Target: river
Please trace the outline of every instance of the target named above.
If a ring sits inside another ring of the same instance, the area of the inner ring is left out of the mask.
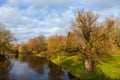
[[[79,80],[79,79],[69,73],[65,70],[59,66],[51,62],[45,58],[41,57],[33,56],[34,55],[24,56],[22,55],[17,58],[10,58],[6,61],[2,62],[0,62],[0,80]]]

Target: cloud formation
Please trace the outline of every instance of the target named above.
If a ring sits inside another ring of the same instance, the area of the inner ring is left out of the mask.
[[[20,42],[29,40],[31,38],[36,36],[40,34],[42,34],[48,37],[49,36],[55,34],[65,34],[69,31],[69,27],[71,22],[74,18],[74,16],[77,10],[79,9],[83,9],[88,10],[90,9],[94,11],[95,12],[97,12],[104,16],[111,15],[120,16],[119,14],[120,10],[119,8],[120,6],[120,1],[118,0],[112,0],[110,4],[110,1],[108,0],[1,0],[0,5],[0,22],[4,24],[14,33],[16,38],[20,40]]]
[[[50,9],[55,9],[66,8],[72,6],[78,5],[80,2],[79,0],[49,0],[51,1],[47,0],[18,0],[20,1],[14,0],[8,0],[8,4],[12,6],[14,6],[21,7],[21,4],[23,8],[24,7],[32,6],[37,8]]]
[[[119,6],[120,8],[120,0],[82,0],[81,3],[85,5],[86,5],[87,8],[95,11],[100,14],[104,16],[110,16],[111,15],[120,16],[119,14],[120,10]]]

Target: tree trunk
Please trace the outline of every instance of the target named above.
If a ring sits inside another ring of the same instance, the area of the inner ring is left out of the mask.
[[[93,72],[94,70],[94,62],[93,62],[91,57],[89,56],[85,58],[85,70],[88,72]]]

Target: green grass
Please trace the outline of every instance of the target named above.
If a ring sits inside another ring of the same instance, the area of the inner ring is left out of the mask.
[[[96,66],[101,69],[104,74],[108,76],[112,79],[120,79],[120,55],[116,55],[118,56],[112,56],[112,60],[109,60],[111,61],[104,63],[102,63],[99,65]]]
[[[101,62],[101,63],[96,65],[97,70],[103,72],[101,73],[99,72],[91,74],[85,74],[85,76],[83,72],[84,68],[83,61],[82,62],[79,58],[79,56],[60,56],[60,60],[59,62],[57,58],[52,59],[52,61],[53,63],[61,65],[61,66],[69,72],[78,77],[84,79],[91,77],[93,80],[98,79],[96,80],[101,80],[105,79],[104,80],[109,78],[110,79],[120,79],[120,55],[115,55],[107,62]]]
[[[100,80],[112,80],[110,79],[114,80],[116,79],[120,80],[120,49],[119,52],[113,53],[112,57],[111,58],[108,62],[101,62],[98,64],[96,64],[96,72],[92,73],[85,73],[84,70],[84,64],[81,57],[76,54],[77,55],[72,56],[71,54],[67,53],[62,52],[64,53],[60,55],[60,58],[58,62],[58,58],[57,55],[55,56],[50,57],[50,60],[54,63],[59,65],[66,70],[72,74],[80,78],[81,79],[88,79],[97,80],[95,79]],[[40,56],[45,56],[48,54],[45,52],[38,54],[35,55]],[[64,54],[66,55],[63,55]]]
[[[82,61],[80,61],[78,56],[70,56],[72,57],[64,56],[60,56],[60,60],[59,62],[57,58],[56,58],[52,60],[53,63],[60,65],[69,72],[78,77],[79,77],[79,73],[82,69],[83,71],[83,67],[84,68],[82,64],[83,64]],[[59,64],[59,63],[60,63],[61,64]]]

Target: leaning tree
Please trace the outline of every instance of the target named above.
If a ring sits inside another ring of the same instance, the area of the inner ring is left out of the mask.
[[[106,60],[104,59],[108,58],[108,55],[110,55],[110,51],[112,47],[112,46],[114,43],[114,29],[116,22],[115,18],[113,17],[106,18],[106,19],[102,21],[103,20],[99,21],[98,18],[99,18],[98,14],[95,14],[91,11],[81,11],[79,10],[75,18],[75,20],[73,20],[71,27],[72,32],[74,32],[76,36],[77,34],[77,39],[79,43],[79,49],[80,53],[84,56],[84,61],[85,61],[84,63],[86,71],[90,72],[94,71],[94,65],[95,61]]]

